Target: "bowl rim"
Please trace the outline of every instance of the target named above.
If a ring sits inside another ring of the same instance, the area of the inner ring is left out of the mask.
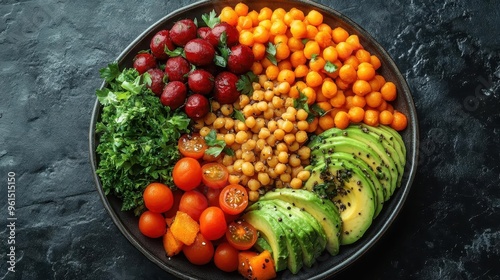
[[[371,238],[364,240],[360,249],[342,260],[338,265],[317,274],[311,279],[323,279],[339,273],[353,264],[371,249],[385,234],[400,213],[408,196],[417,171],[419,144],[419,125],[415,106],[411,92],[406,80],[391,56],[370,33],[347,16],[328,6],[309,0],[292,0],[286,2],[293,2],[321,9],[344,21],[372,44],[387,60],[383,62],[395,70],[394,74],[403,88],[398,92],[404,94],[408,107],[408,126],[406,130],[410,131],[410,143],[405,143],[408,152],[406,161],[405,174],[409,175],[399,188],[400,196],[395,205],[394,209],[382,223],[381,227]],[[118,215],[111,206],[109,201],[103,190],[99,177],[96,172],[97,164],[95,127],[102,107],[96,97],[92,112],[89,130],[89,157],[96,188],[102,203],[112,219],[114,223],[129,242],[151,261],[167,272],[183,279],[197,279],[171,268],[158,258],[148,249],[143,246],[125,227]],[[229,1],[225,0],[201,0],[172,11],[155,22],[137,36],[118,56],[115,60],[119,65],[136,45],[147,37],[155,29],[169,20],[174,19],[176,15],[208,4],[221,5]],[[104,80],[99,89],[104,88],[107,84]]]

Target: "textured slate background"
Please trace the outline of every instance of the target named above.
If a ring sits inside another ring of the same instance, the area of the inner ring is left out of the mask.
[[[122,236],[103,207],[94,185],[88,155],[88,131],[95,90],[102,83],[97,71],[117,57],[121,50],[152,23],[190,1],[151,1],[147,4],[129,0],[106,3],[99,1],[6,1],[0,4],[0,192],[0,279],[173,279],[148,260]],[[318,1],[344,13],[371,33],[388,51],[404,74],[413,93],[419,116],[421,144],[418,172],[408,200],[399,217],[381,241],[356,264],[346,270],[338,279],[499,279],[500,235],[500,148],[500,28],[500,3],[494,0],[422,1],[401,1],[390,0],[356,1],[337,0],[333,1]],[[7,173],[16,172],[16,260],[16,274],[7,273]]]

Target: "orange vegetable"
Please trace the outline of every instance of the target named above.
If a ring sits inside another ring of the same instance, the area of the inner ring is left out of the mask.
[[[182,212],[183,211],[178,211],[170,228],[171,231],[174,237],[181,242],[186,245],[191,245],[195,241],[197,233],[199,232],[199,224],[186,213]]]
[[[171,230],[169,229],[168,228],[166,233],[163,237],[163,245],[166,252],[167,256],[171,257],[178,254],[181,251],[184,244],[181,242],[173,235]]]
[[[238,255],[238,272],[246,279],[250,279],[249,276],[251,271],[249,265],[249,260],[254,257],[258,256],[258,253],[253,251],[240,251]]]
[[[265,250],[257,256],[253,257],[249,259],[249,264],[251,271],[251,279],[262,280],[272,279],[276,277],[276,271],[273,259],[269,251]]]

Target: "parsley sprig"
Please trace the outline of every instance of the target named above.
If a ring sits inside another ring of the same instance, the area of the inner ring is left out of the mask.
[[[324,110],[319,106],[320,105],[314,104],[310,107],[308,103],[307,104],[308,98],[298,87],[297,89],[299,92],[299,98],[294,99],[293,104],[293,106],[297,109],[301,109],[305,110],[308,114],[306,121],[310,124],[314,119],[315,117],[319,117],[323,116],[328,112]]]
[[[258,82],[258,76],[253,73],[253,72],[250,71],[245,74],[241,75],[239,79],[236,84],[237,89],[241,94],[250,95],[253,93],[253,84],[254,82]]]
[[[218,156],[223,152],[228,155],[233,156],[234,152],[231,148],[226,146],[226,142],[223,140],[218,140],[217,138],[217,134],[215,130],[211,130],[205,137],[205,140],[206,144],[210,147],[204,152],[207,154],[216,157]]]

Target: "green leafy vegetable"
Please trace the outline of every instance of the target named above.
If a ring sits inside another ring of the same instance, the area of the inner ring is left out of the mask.
[[[258,77],[252,72],[250,71],[245,74],[241,75],[236,84],[237,89],[241,94],[250,95],[253,93],[253,84],[254,82],[258,82]]]
[[[269,42],[267,47],[266,50],[266,57],[272,64],[277,65],[276,52],[276,47],[273,43]]]
[[[229,56],[231,52],[230,48],[227,45],[227,36],[226,31],[222,32],[220,37],[219,40],[218,47],[219,53],[215,55],[214,61],[216,65],[222,67],[226,67]]]
[[[139,75],[135,69],[125,69],[117,75],[117,65],[113,64],[100,71],[109,79],[108,86],[101,90],[96,91],[97,98],[103,106],[100,120],[96,125],[96,133],[98,140],[96,151],[98,158],[98,166],[96,172],[99,176],[105,194],[113,194],[123,201],[122,211],[135,210],[137,215],[139,210],[143,208],[142,192],[149,183],[157,181],[172,185],[172,171],[176,161],[181,157],[177,147],[177,142],[181,134],[188,132],[189,119],[184,113],[171,111],[168,107],[162,105],[159,100],[145,85],[150,78],[146,75]]]
[[[207,145],[209,148],[204,152],[207,154],[211,155],[215,157],[219,156],[222,152],[226,153],[228,155],[233,156],[234,152],[231,148],[227,147],[226,146],[226,142],[223,140],[218,140],[217,138],[217,134],[215,130],[211,130],[208,135],[205,136],[205,141]]]
[[[308,103],[307,104],[308,99],[306,95],[297,88],[299,92],[299,98],[294,99],[293,104],[293,105],[297,110],[301,109],[305,110],[308,114],[306,121],[310,124],[314,119],[316,117],[325,115],[327,112],[320,107],[316,104],[315,104],[310,107]]]
[[[233,117],[243,122],[245,122],[245,118],[243,114],[240,110],[234,109],[233,113]]]
[[[203,14],[201,17],[204,22],[208,27],[213,28],[216,24],[220,23],[220,19],[214,9],[208,14]]]
[[[324,70],[329,73],[333,73],[333,72],[337,71],[338,67],[333,63],[329,61],[328,61],[325,63]]]
[[[164,52],[170,57],[185,56],[184,49],[180,47],[175,48],[174,50],[170,50],[166,45],[164,48]]]

